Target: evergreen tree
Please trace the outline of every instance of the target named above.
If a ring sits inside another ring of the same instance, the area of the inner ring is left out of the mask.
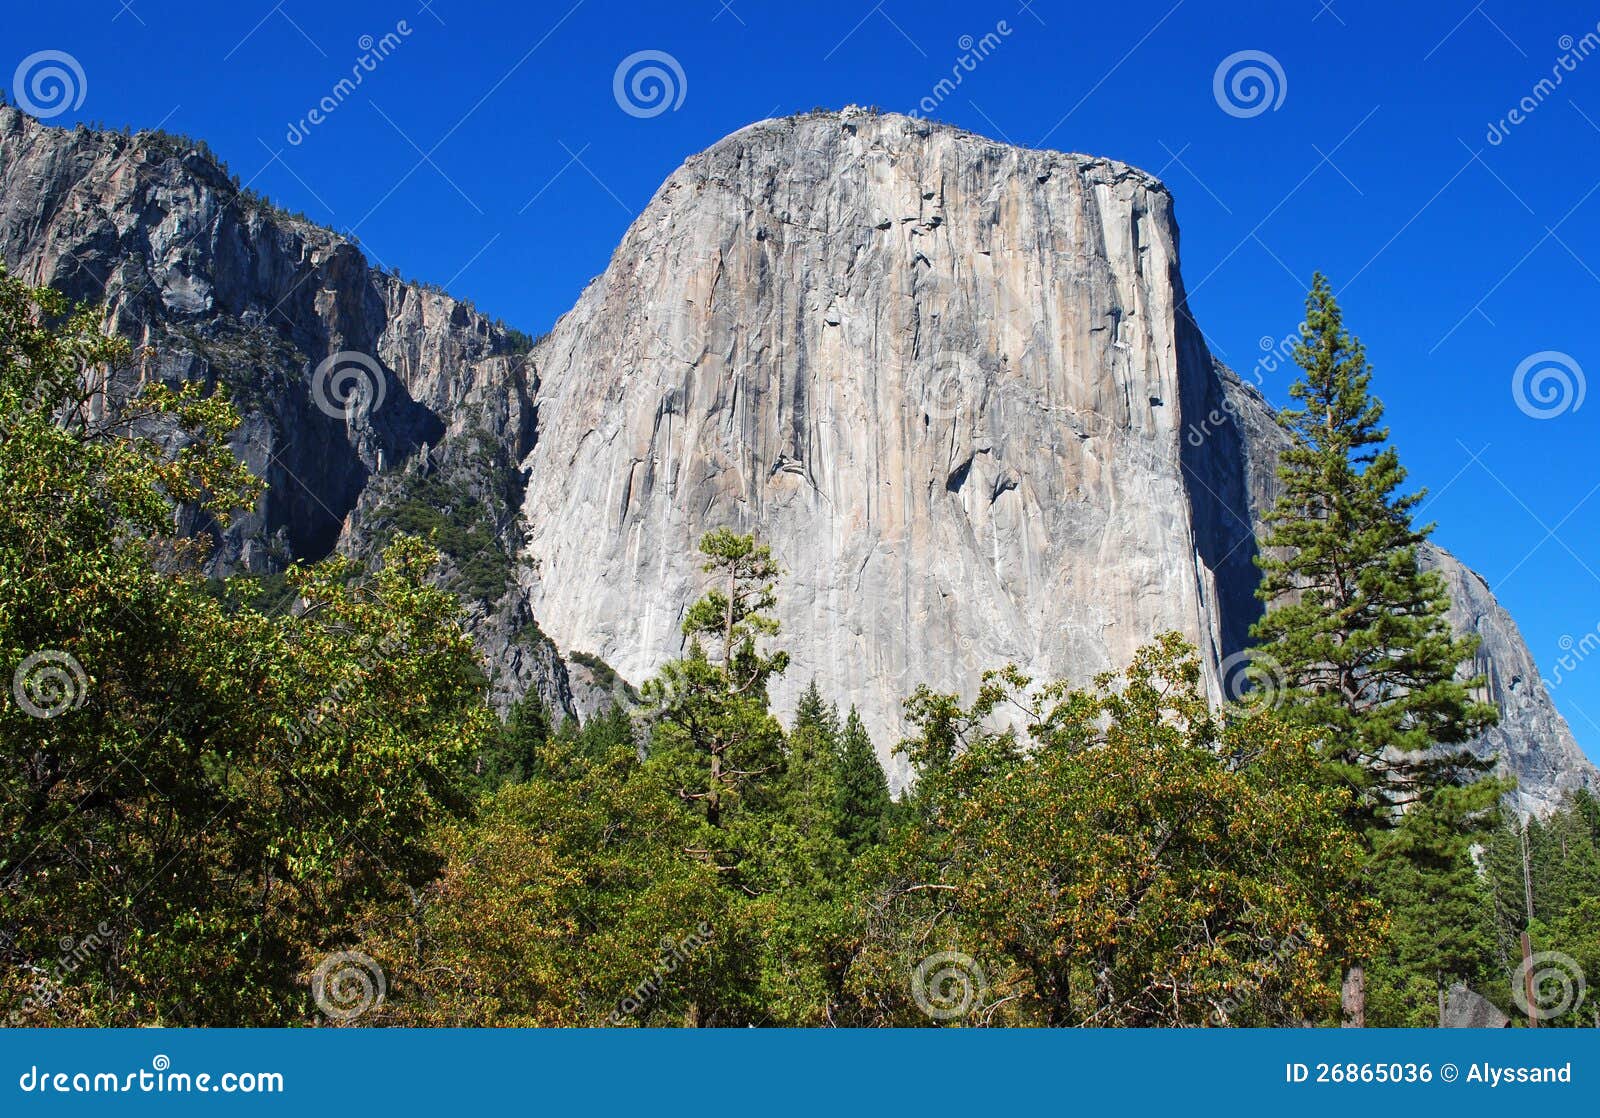
[[[552,735],[550,713],[537,694],[529,694],[512,706],[504,722],[491,733],[472,760],[468,779],[481,791],[492,791],[507,783],[518,783],[529,779],[537,770],[539,754]]]
[[[1405,813],[1395,828],[1374,835],[1376,849],[1370,870],[1371,888],[1390,916],[1381,947],[1368,966],[1368,1024],[1378,1027],[1431,1027],[1439,1024],[1438,995],[1458,981],[1504,1006],[1508,1001],[1497,962],[1495,912],[1488,884],[1475,863],[1473,852],[1498,819],[1499,800],[1510,784],[1496,780],[1483,780],[1468,786],[1441,789]]]
[[[681,630],[690,643],[687,656],[664,666],[659,676],[646,684],[642,694],[657,721],[651,744],[660,768],[668,770],[682,800],[699,805],[707,825],[719,829],[744,794],[762,792],[782,763],[782,728],[768,710],[767,681],[787,668],[787,652],[762,653],[757,640],[776,634],[779,623],[767,613],[776,603],[774,581],[779,571],[768,547],[756,544],[754,537],[718,528],[701,539],[700,550],[707,558],[702,568],[719,581],[687,610]]]
[[[876,756],[873,744],[855,708],[851,706],[840,740],[840,768],[838,780],[837,812],[841,835],[853,855],[881,838],[892,804],[886,775]]]
[[[1456,638],[1447,622],[1448,596],[1441,577],[1419,567],[1418,551],[1432,527],[1414,527],[1411,516],[1423,493],[1402,494],[1406,474],[1382,424],[1383,406],[1370,392],[1371,374],[1361,343],[1347,332],[1327,279],[1319,273],[1307,300],[1307,317],[1295,358],[1305,376],[1289,390],[1300,406],[1278,415],[1291,440],[1278,469],[1283,491],[1270,515],[1259,564],[1265,574],[1257,593],[1270,607],[1254,627],[1256,671],[1273,677],[1292,717],[1318,735],[1329,770],[1361,791],[1355,814],[1366,825],[1392,824],[1395,812],[1438,785],[1471,781],[1485,766],[1464,750],[1442,751],[1436,747],[1463,744],[1497,719],[1495,708],[1470,696],[1483,679],[1461,680],[1457,671],[1475,654],[1477,638]]]
[[[796,731],[808,728],[815,730],[827,744],[830,749],[836,751],[839,745],[840,726],[836,707],[824,703],[816,682],[813,677],[797,703],[794,725]]]
[[[837,809],[838,794],[837,731],[836,720],[822,699],[813,679],[798,703],[794,727],[788,735],[785,764],[779,793],[784,814],[801,835],[808,838],[825,834],[834,836],[840,830]]]
[[[1588,1027],[1594,1024],[1597,1007],[1592,991],[1584,996],[1584,979],[1600,973],[1600,823],[1596,800],[1587,790],[1577,790],[1558,809],[1542,819],[1508,820],[1489,843],[1482,859],[1497,921],[1499,960],[1503,976],[1498,1002],[1521,989],[1516,973],[1521,961],[1520,934],[1527,930],[1535,953],[1554,953],[1534,972],[1550,981],[1536,984],[1535,1001],[1543,1025]],[[1521,1007],[1507,1011],[1520,1022]],[[1527,903],[1531,891],[1532,912]]]

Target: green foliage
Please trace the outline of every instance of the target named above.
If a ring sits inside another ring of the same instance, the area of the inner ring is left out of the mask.
[[[1508,1005],[1504,973],[1497,960],[1494,913],[1490,889],[1475,863],[1474,852],[1499,820],[1499,800],[1510,784],[1496,780],[1484,780],[1464,787],[1444,788],[1404,814],[1396,827],[1375,836],[1376,849],[1370,872],[1373,891],[1391,918],[1380,946],[1367,965],[1367,1023],[1377,1027],[1431,1027],[1439,1025],[1438,992],[1459,982],[1502,1006]]]
[[[692,1023],[697,1006],[716,1000],[715,991],[739,984],[728,975],[739,967],[740,944],[723,910],[727,898],[714,868],[682,852],[693,840],[695,824],[645,778],[636,753],[621,747],[594,761],[562,755],[552,743],[539,770],[564,774],[506,786],[486,802],[475,824],[448,826],[439,840],[447,868],[419,897],[415,911],[376,918],[365,947],[394,977],[383,1021],[409,1025],[664,1025]]]
[[[887,778],[877,758],[873,744],[854,707],[852,707],[839,738],[839,765],[837,809],[841,836],[853,854],[860,854],[864,849],[882,838],[890,815],[892,805]]]
[[[1470,697],[1483,679],[1461,680],[1459,670],[1477,650],[1476,637],[1456,638],[1445,616],[1450,602],[1440,575],[1419,569],[1418,550],[1432,528],[1413,528],[1411,514],[1424,494],[1399,492],[1407,476],[1382,424],[1383,406],[1370,392],[1371,374],[1361,343],[1347,332],[1326,278],[1318,274],[1308,298],[1303,338],[1293,354],[1304,375],[1289,391],[1300,407],[1280,412],[1279,419],[1292,440],[1279,465],[1282,492],[1270,515],[1260,563],[1264,576],[1257,594],[1271,606],[1254,628],[1256,665],[1295,720],[1318,736],[1331,775],[1362,790],[1355,809],[1366,824],[1388,824],[1400,806],[1413,802],[1434,786],[1470,780],[1485,766],[1459,747],[1497,719],[1495,707]]]
[[[1460,980],[1505,1006],[1521,933],[1600,975],[1600,805],[1586,793],[1523,833],[1495,820],[1503,786],[1451,751],[1489,720],[1456,673],[1473,648],[1449,635],[1442,584],[1416,567],[1421,540],[1362,357],[1321,279],[1313,291],[1289,451],[1265,569],[1261,664],[1287,679],[1287,703],[1209,709],[1194,652],[1170,633],[1088,688],[991,672],[972,702],[919,687],[905,703],[916,784],[895,804],[863,723],[808,686],[787,732],[770,711],[768,688],[789,662],[777,643],[777,563],[754,537],[719,529],[700,543],[709,587],[684,613],[685,653],[643,686],[640,707],[560,724],[535,695],[494,719],[455,595],[493,604],[509,589],[510,559],[498,532],[512,505],[483,443],[445,470],[397,475],[370,524],[392,540],[374,569],[344,560],[216,582],[201,577],[206,545],[175,532],[197,510],[221,523],[260,491],[227,447],[238,420],[224,395],[155,385],[101,408],[133,354],[88,314],[0,275],[0,662],[20,680],[0,714],[0,1009],[39,1024],[285,1024],[313,1019],[308,974],[329,952],[358,947],[383,964],[390,998],[361,1023],[420,1025],[1285,1025],[1333,1020],[1341,968],[1366,962],[1373,1024],[1432,1024],[1440,984]],[[918,979],[945,951],[970,982],[970,1005],[936,1016]],[[632,694],[603,661],[574,653],[601,686]],[[1522,901],[1523,838],[1528,844],[1535,912]],[[66,936],[82,942],[68,967],[57,958]],[[1581,1003],[1548,1023],[1586,1024]]]
[[[1105,675],[1087,692],[1054,682],[1038,688],[1012,669],[990,675],[972,707],[924,691],[909,706],[918,733],[903,748],[919,767],[919,826],[901,828],[880,863],[867,908],[867,933],[851,979],[859,1010],[880,1023],[916,1024],[919,1014],[900,998],[884,1001],[896,972],[909,973],[919,956],[941,946],[968,954],[987,975],[987,998],[976,995],[966,1023],[1105,1025],[1291,1024],[1327,1016],[1331,1007],[1330,967],[1367,947],[1376,910],[1360,891],[1361,845],[1341,819],[1349,794],[1319,784],[1315,755],[1304,739],[1268,710],[1225,723],[1212,715],[1200,690],[1198,662],[1174,633],[1138,653],[1125,676]],[[1023,749],[1017,729],[990,726],[1002,706],[1023,712],[1029,748]]]
[[[375,519],[375,529],[381,533],[399,532],[429,540],[450,562],[452,570],[445,587],[467,599],[492,604],[502,598],[510,584],[513,560],[497,538],[495,510],[483,500],[475,497],[466,485],[428,473],[414,472],[403,476],[399,493],[385,504]]]
[[[467,778],[478,790],[491,792],[508,783],[522,783],[541,770],[542,752],[553,734],[549,710],[537,694],[530,694],[512,706],[505,719],[486,738],[471,760]]]
[[[1508,1004],[1520,962],[1520,933],[1527,930],[1535,953],[1558,953],[1534,973],[1549,972],[1550,984],[1535,994],[1535,1006],[1552,1012],[1540,1020],[1544,1026],[1591,1027],[1600,1008],[1593,990],[1596,975],[1600,975],[1600,803],[1589,790],[1578,790],[1545,819],[1509,820],[1493,835],[1483,856],[1495,927],[1499,991],[1492,995],[1518,1024],[1526,1017],[1520,1008]],[[1564,1002],[1559,982],[1560,977],[1587,976],[1588,995],[1574,999],[1560,1012]],[[1526,904],[1529,889],[1534,900],[1531,915]]]
[[[306,975],[321,954],[348,941],[355,907],[427,880],[438,867],[425,833],[460,801],[451,773],[486,725],[470,645],[455,623],[456,603],[423,583],[434,556],[416,541],[398,541],[368,577],[341,563],[299,570],[288,581],[304,610],[271,617],[243,602],[222,602],[198,573],[202,544],[175,535],[176,506],[197,506],[220,520],[251,501],[258,488],[227,448],[237,418],[224,398],[152,383],[107,414],[94,403],[131,356],[127,342],[99,334],[97,317],[0,274],[0,663],[19,684],[0,711],[0,953],[5,959],[0,1006],[33,1018],[103,1024],[266,1024],[299,1019],[309,1011]],[[56,964],[67,939],[92,943],[69,971]],[[49,973],[50,998],[32,996],[20,976]]]

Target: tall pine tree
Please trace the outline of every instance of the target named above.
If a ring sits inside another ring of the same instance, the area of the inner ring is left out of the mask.
[[[1384,406],[1370,393],[1371,373],[1361,342],[1347,332],[1328,282],[1319,272],[1307,300],[1307,317],[1295,358],[1305,376],[1289,390],[1300,406],[1278,415],[1291,440],[1277,471],[1282,485],[1258,562],[1265,573],[1257,595],[1270,605],[1253,629],[1257,672],[1273,676],[1291,716],[1317,734],[1330,772],[1358,788],[1357,823],[1390,826],[1397,812],[1435,787],[1470,782],[1485,767],[1466,751],[1438,748],[1465,743],[1498,718],[1494,707],[1471,697],[1483,679],[1462,680],[1458,671],[1476,652],[1477,638],[1455,636],[1445,616],[1450,602],[1442,578],[1419,567],[1418,552],[1432,528],[1413,526],[1412,513],[1424,494],[1401,492],[1406,474],[1382,421]]]
[[[841,834],[853,854],[880,839],[891,805],[890,791],[885,774],[876,756],[873,744],[856,710],[852,705],[840,738],[840,760],[838,780],[838,812]]]

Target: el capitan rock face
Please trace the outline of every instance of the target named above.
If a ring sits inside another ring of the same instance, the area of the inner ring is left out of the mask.
[[[898,116],[855,113],[763,122],[729,137],[675,171],[634,224],[608,267],[537,351],[542,403],[524,510],[536,616],[558,644],[592,650],[634,680],[681,651],[680,612],[701,584],[693,544],[713,525],[759,531],[784,569],[779,612],[793,665],[775,695],[784,708],[813,675],[825,694],[858,706],[880,746],[899,736],[899,704],[919,682],[950,690],[970,689],[983,669],[1014,661],[1033,674],[1083,677],[1126,660],[1152,633],[1177,628],[1199,642],[1212,665],[1238,645],[1253,608],[1237,574],[1251,554],[1246,523],[1233,524],[1185,470],[1184,424],[1211,392],[1210,359],[1184,308],[1169,194],[1152,178],[1117,162],[1015,148]],[[1206,476],[1227,479],[1227,464],[1201,462]],[[1205,454],[1230,453],[1222,434]]]
[[[784,568],[780,613],[793,665],[775,696],[783,711],[813,675],[825,693],[858,705],[884,755],[900,733],[899,703],[917,683],[970,692],[982,670],[1012,660],[1031,672],[1085,680],[1168,627],[1197,642],[1215,690],[1255,615],[1254,531],[1273,491],[1272,465],[1281,437],[1263,400],[1214,363],[1185,307],[1170,194],[1149,175],[1107,159],[1017,149],[941,125],[854,110],[757,123],[674,171],[569,314],[525,356],[506,331],[455,300],[371,269],[348,241],[237,194],[213,161],[164,139],[60,131],[0,108],[0,253],[18,275],[112,302],[112,326],[156,345],[165,378],[240,379],[247,419],[239,450],[275,487],[254,515],[225,536],[221,564],[261,570],[332,549],[366,553],[417,495],[485,509],[497,564],[473,566],[472,624],[488,653],[501,704],[530,687],[569,712],[603,703],[597,672],[570,655],[595,654],[635,684],[680,650],[680,612],[703,586],[693,546],[719,524],[761,532]],[[1534,809],[1595,776],[1552,704],[1513,625],[1478,578],[1439,551],[1460,624],[1484,635],[1480,661],[1507,719],[1482,745],[1502,752]],[[341,348],[375,355],[386,374],[387,402],[366,422],[317,410],[310,383],[317,362]]]

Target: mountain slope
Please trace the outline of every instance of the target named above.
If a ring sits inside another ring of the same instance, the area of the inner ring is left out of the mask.
[[[395,528],[433,528],[453,542],[447,580],[463,595],[503,704],[531,688],[561,709],[585,715],[623,688],[605,665],[635,684],[680,650],[679,613],[702,585],[693,550],[701,533],[723,523],[761,532],[784,567],[781,614],[794,665],[774,697],[785,710],[809,679],[862,712],[884,754],[900,732],[899,702],[919,683],[969,692],[982,670],[1012,660],[1032,672],[1085,680],[1164,628],[1178,628],[1199,645],[1213,692],[1226,690],[1253,617],[1255,528],[1273,493],[1272,465],[1282,437],[1262,399],[1214,364],[1184,302],[1172,198],[1158,180],[1112,160],[1013,148],[945,126],[856,110],[761,122],[732,135],[676,170],[629,230],[607,269],[531,353],[523,339],[446,295],[371,269],[350,242],[242,193],[206,153],[175,137],[56,130],[0,108],[0,255],[19,275],[111,304],[110,326],[155,345],[155,376],[231,383],[247,412],[238,452],[273,485],[258,510],[220,536],[217,569],[266,571],[337,549],[363,555]],[[1523,807],[1543,810],[1567,787],[1597,779],[1546,694],[1520,636],[1479,579],[1438,551],[1456,598],[1455,621],[1484,635],[1481,661],[1507,722],[1485,740],[1523,781]],[[372,409],[331,407],[324,361],[349,351],[371,357]]]

